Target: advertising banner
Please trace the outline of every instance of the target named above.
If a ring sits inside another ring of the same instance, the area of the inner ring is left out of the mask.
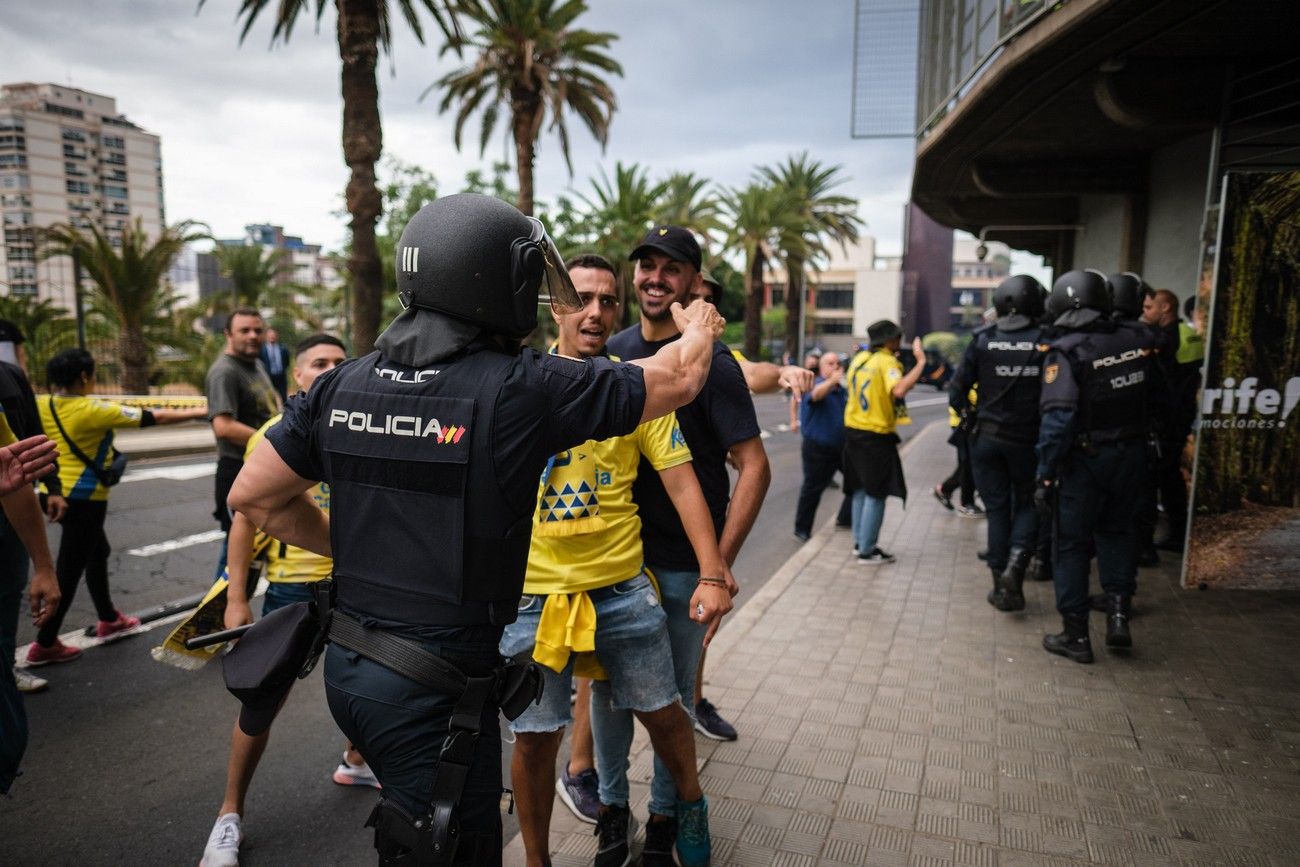
[[[1224,180],[1207,345],[1192,488],[1192,511],[1183,579],[1184,586],[1218,588],[1300,588],[1300,386],[1300,172],[1230,172]]]

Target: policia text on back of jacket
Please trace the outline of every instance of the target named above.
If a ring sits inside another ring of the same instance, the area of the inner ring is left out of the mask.
[[[381,864],[500,863],[500,745],[497,722],[499,638],[515,615],[528,553],[538,479],[550,456],[587,440],[621,435],[690,401],[705,382],[713,341],[724,323],[711,306],[700,303],[673,311],[684,336],[651,358],[623,365],[600,358],[576,360],[520,349],[520,339],[535,327],[540,289],[556,308],[580,304],[543,225],[492,197],[458,194],[424,207],[407,225],[397,249],[398,290],[406,309],[377,341],[378,350],[324,375],[307,395],[289,402],[282,421],[251,456],[231,493],[230,504],[278,539],[334,557],[336,598],[325,665],[327,694],[334,719],[369,760],[384,789],[373,817]],[[457,667],[474,688],[467,691],[432,687],[437,657]],[[319,480],[331,485],[332,511],[328,518],[302,494]]]

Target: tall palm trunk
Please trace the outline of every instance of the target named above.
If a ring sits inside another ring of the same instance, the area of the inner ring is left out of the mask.
[[[759,356],[762,324],[761,312],[764,300],[763,267],[764,258],[761,249],[756,247],[751,256],[749,266],[749,289],[746,300],[744,328],[744,353],[748,358],[756,360]]]
[[[518,182],[517,207],[524,215],[532,216],[534,207],[534,169],[536,141],[542,118],[542,106],[535,94],[524,92],[515,94],[512,98],[512,132],[516,147],[517,178]]]
[[[342,143],[345,160],[351,171],[345,194],[347,208],[351,216],[351,249],[348,265],[354,289],[352,296],[352,327],[353,351],[359,355],[371,352],[379,330],[383,289],[382,267],[376,243],[376,224],[382,212],[382,197],[376,185],[375,166],[382,152],[382,130],[379,111],[376,71],[379,42],[379,0],[337,0],[338,41],[342,64],[341,85],[343,102]]]
[[[801,303],[806,293],[804,262],[800,257],[787,257],[787,290],[785,300],[786,316],[784,340],[785,344],[785,352],[794,364],[802,364],[802,358],[798,357],[802,319],[800,315]]]
[[[148,394],[150,365],[148,349],[141,328],[137,325],[127,325],[123,324],[118,335],[118,355],[122,362],[122,379],[120,384],[124,394]]]

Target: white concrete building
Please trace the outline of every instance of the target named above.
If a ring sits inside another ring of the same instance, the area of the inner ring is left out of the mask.
[[[119,112],[113,97],[52,83],[17,83],[0,86],[0,211],[6,236],[0,250],[0,295],[35,295],[72,311],[74,293],[71,261],[62,257],[37,263],[33,229],[67,222],[78,227],[99,226],[112,238],[119,238],[128,224],[139,218],[146,234],[156,237],[164,223],[160,138],[136,126]]]

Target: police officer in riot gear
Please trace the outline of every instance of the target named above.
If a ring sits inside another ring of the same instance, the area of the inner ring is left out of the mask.
[[[1035,469],[1034,447],[1038,436],[1041,348],[1041,328],[1036,321],[1043,313],[1043,287],[1032,277],[1018,274],[1003,281],[995,290],[993,299],[998,318],[994,325],[977,331],[967,349],[963,362],[951,385],[950,403],[961,415],[973,412],[968,396],[972,387],[978,386],[978,412],[971,439],[971,456],[976,483],[987,512],[988,565],[993,575],[993,588],[987,597],[990,604],[1002,611],[1018,611],[1025,607],[1022,587],[1037,538],[1037,518],[1032,501]]]
[[[1141,276],[1133,272],[1122,272],[1109,275],[1107,280],[1112,290],[1112,316],[1116,321],[1135,322],[1139,320],[1142,314],[1144,301],[1153,291]]]
[[[333,557],[335,598],[320,603],[330,643],[324,664],[327,696],[335,721],[366,757],[384,789],[372,818],[381,865],[501,863],[499,706],[521,710],[519,666],[504,666],[496,651],[504,626],[515,619],[529,548],[537,481],[550,456],[588,440],[621,435],[690,401],[703,386],[723,319],[703,301],[671,310],[684,336],[648,359],[625,365],[598,358],[577,360],[521,348],[521,340],[536,326],[539,297],[561,310],[580,308],[580,301],[542,224],[492,196],[456,195],[425,205],[405,228],[396,251],[397,284],[405,309],[378,340],[376,351],[323,375],[308,393],[288,401],[283,420],[251,455],[231,494],[230,503],[279,540]],[[333,508],[328,518],[301,493],[319,480],[330,484]],[[702,605],[691,615],[704,623],[715,613]]]
[[[1085,664],[1094,661],[1088,630],[1088,580],[1091,551],[1095,546],[1101,585],[1107,599],[1106,646],[1131,647],[1128,619],[1135,586],[1135,510],[1146,463],[1148,392],[1154,342],[1148,333],[1112,321],[1112,291],[1103,273],[1093,270],[1068,272],[1054,283],[1050,303],[1064,311],[1055,322],[1065,333],[1050,343],[1043,365],[1035,502],[1043,509],[1056,508],[1054,575],[1057,605],[1063,621],[1063,632],[1044,636],[1044,649]]]

